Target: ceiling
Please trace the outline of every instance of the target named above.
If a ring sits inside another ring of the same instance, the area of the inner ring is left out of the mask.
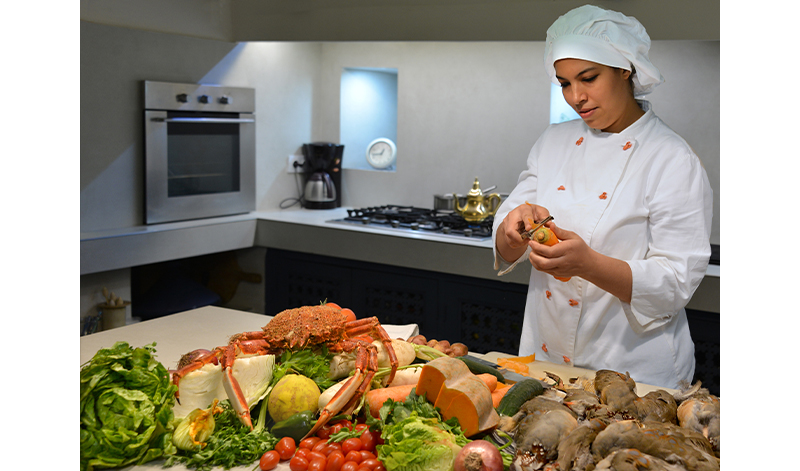
[[[81,20],[103,24],[229,41],[544,41],[546,29],[557,17],[573,8],[585,4],[586,0],[81,0]],[[593,4],[634,16],[642,22],[653,40],[720,40],[720,0],[594,0]]]

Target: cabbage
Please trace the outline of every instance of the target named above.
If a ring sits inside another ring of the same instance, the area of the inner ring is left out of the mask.
[[[385,426],[381,436],[385,442],[378,447],[378,459],[383,462],[388,471],[448,471],[453,469],[456,456],[467,440],[463,437],[450,432],[441,427],[441,423],[438,419],[420,417],[416,412],[412,412],[408,417],[393,424]]]
[[[80,374],[80,452],[81,470],[91,471],[95,467],[117,467],[133,464],[140,464],[176,452],[172,439],[172,408],[176,387],[171,383],[169,371],[152,356],[155,351],[155,343],[138,348],[132,348],[125,342],[116,342],[112,348],[99,350],[90,361],[82,366]]]

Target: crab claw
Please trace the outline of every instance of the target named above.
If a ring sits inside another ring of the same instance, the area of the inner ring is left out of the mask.
[[[223,372],[222,382],[231,405],[236,412],[241,422],[253,431],[253,427],[247,400],[237,380],[233,375],[233,371],[232,364],[235,357],[235,349],[231,347],[226,349],[222,372]]]
[[[320,417],[303,438],[304,439],[313,435],[344,407],[354,396],[356,391],[363,383],[366,375],[360,370],[356,369],[353,376],[338,390],[334,396],[323,409],[320,413]]]

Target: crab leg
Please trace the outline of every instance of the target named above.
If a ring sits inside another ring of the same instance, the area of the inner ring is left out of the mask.
[[[195,353],[203,350],[197,350],[190,353],[186,356],[193,356],[193,359],[187,364],[176,371],[172,372],[172,381],[175,386],[179,386],[180,380],[189,373],[200,368],[209,363],[217,364],[218,361],[219,349],[215,349],[212,351],[202,351],[205,353]],[[176,390],[175,395],[176,400],[180,405],[179,390]]]
[[[236,354],[236,349],[235,345],[229,345],[225,350],[222,363],[223,381],[223,385],[231,405],[236,412],[241,422],[252,431],[253,427],[248,404],[243,392],[237,380],[233,375],[233,364]]]
[[[397,358],[391,343],[391,339],[376,317],[369,317],[371,318],[358,319],[347,324],[347,332],[350,337],[355,337],[364,334],[377,334],[378,339],[382,342],[387,353],[392,368],[386,384],[391,384],[394,378],[398,364]]]
[[[314,425],[303,438],[306,438],[313,435],[333,417],[357,398],[364,394],[368,390],[371,381],[377,369],[377,351],[375,346],[371,344],[367,346],[359,345],[357,349],[356,361],[354,374],[334,396],[320,413],[320,417]]]

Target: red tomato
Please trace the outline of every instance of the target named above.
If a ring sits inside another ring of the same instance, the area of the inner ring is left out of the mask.
[[[317,431],[316,436],[322,439],[323,440],[328,440],[331,434],[331,424],[325,424]]]
[[[360,431],[362,431],[369,428],[369,426],[365,423],[359,423],[355,425],[355,430]]]
[[[373,470],[376,471],[387,471],[385,465],[381,462],[379,462],[379,465]]]
[[[290,460],[295,453],[296,449],[295,440],[291,437],[282,437],[275,446],[274,449],[280,454],[281,460]]]
[[[352,310],[348,308],[343,308],[342,311],[346,316],[346,322],[351,322],[356,320],[357,318],[355,314]]]
[[[307,469],[309,471],[325,471],[327,462],[325,458],[313,458],[309,463]]]
[[[306,448],[298,448],[295,454],[295,456],[301,456],[307,460],[311,461],[310,460],[309,455],[310,457],[311,450],[310,450]]]
[[[377,444],[376,433],[370,430],[365,430],[360,437],[360,441],[362,442],[362,449],[369,451],[374,452]]]
[[[268,471],[276,468],[280,460],[280,455],[276,450],[272,450],[264,453],[261,458],[259,462],[259,467],[261,471]]]
[[[328,443],[326,447],[325,447],[321,450],[320,451],[327,456],[334,452],[342,452],[342,448],[340,443],[332,442],[334,443]]]
[[[359,464],[359,468],[366,467],[371,470],[374,470],[377,466],[381,464],[377,459],[368,459],[363,461]]]
[[[338,304],[330,302],[326,302],[325,305],[328,306],[333,307],[339,309],[343,309]]]
[[[312,449],[315,444],[321,440],[321,437],[311,436],[300,441],[299,448],[301,448]]]
[[[319,452],[324,454],[324,450],[328,445],[327,441],[325,440],[320,440],[313,446],[311,450]]]
[[[351,451],[360,451],[363,447],[361,439],[357,438],[346,438],[342,443],[342,451],[346,454]]]
[[[355,471],[358,467],[358,462],[354,461],[350,461],[348,460],[343,464],[340,471]]]
[[[360,450],[359,453],[361,454],[362,460],[363,461],[371,459],[376,459],[376,455],[373,453],[369,451],[364,450]]]
[[[289,461],[289,466],[291,471],[307,471],[308,469],[309,463],[306,459],[301,456],[295,456]]]
[[[327,460],[326,471],[340,471],[345,461],[344,454],[340,451],[335,451],[328,455]]]
[[[358,451],[351,451],[345,454],[345,461],[353,461],[357,464],[361,462],[362,460],[362,456],[360,452]]]
[[[311,451],[308,455],[307,459],[309,460],[309,463],[314,460],[317,459],[321,459],[326,460],[328,456],[320,452],[315,451]]]

